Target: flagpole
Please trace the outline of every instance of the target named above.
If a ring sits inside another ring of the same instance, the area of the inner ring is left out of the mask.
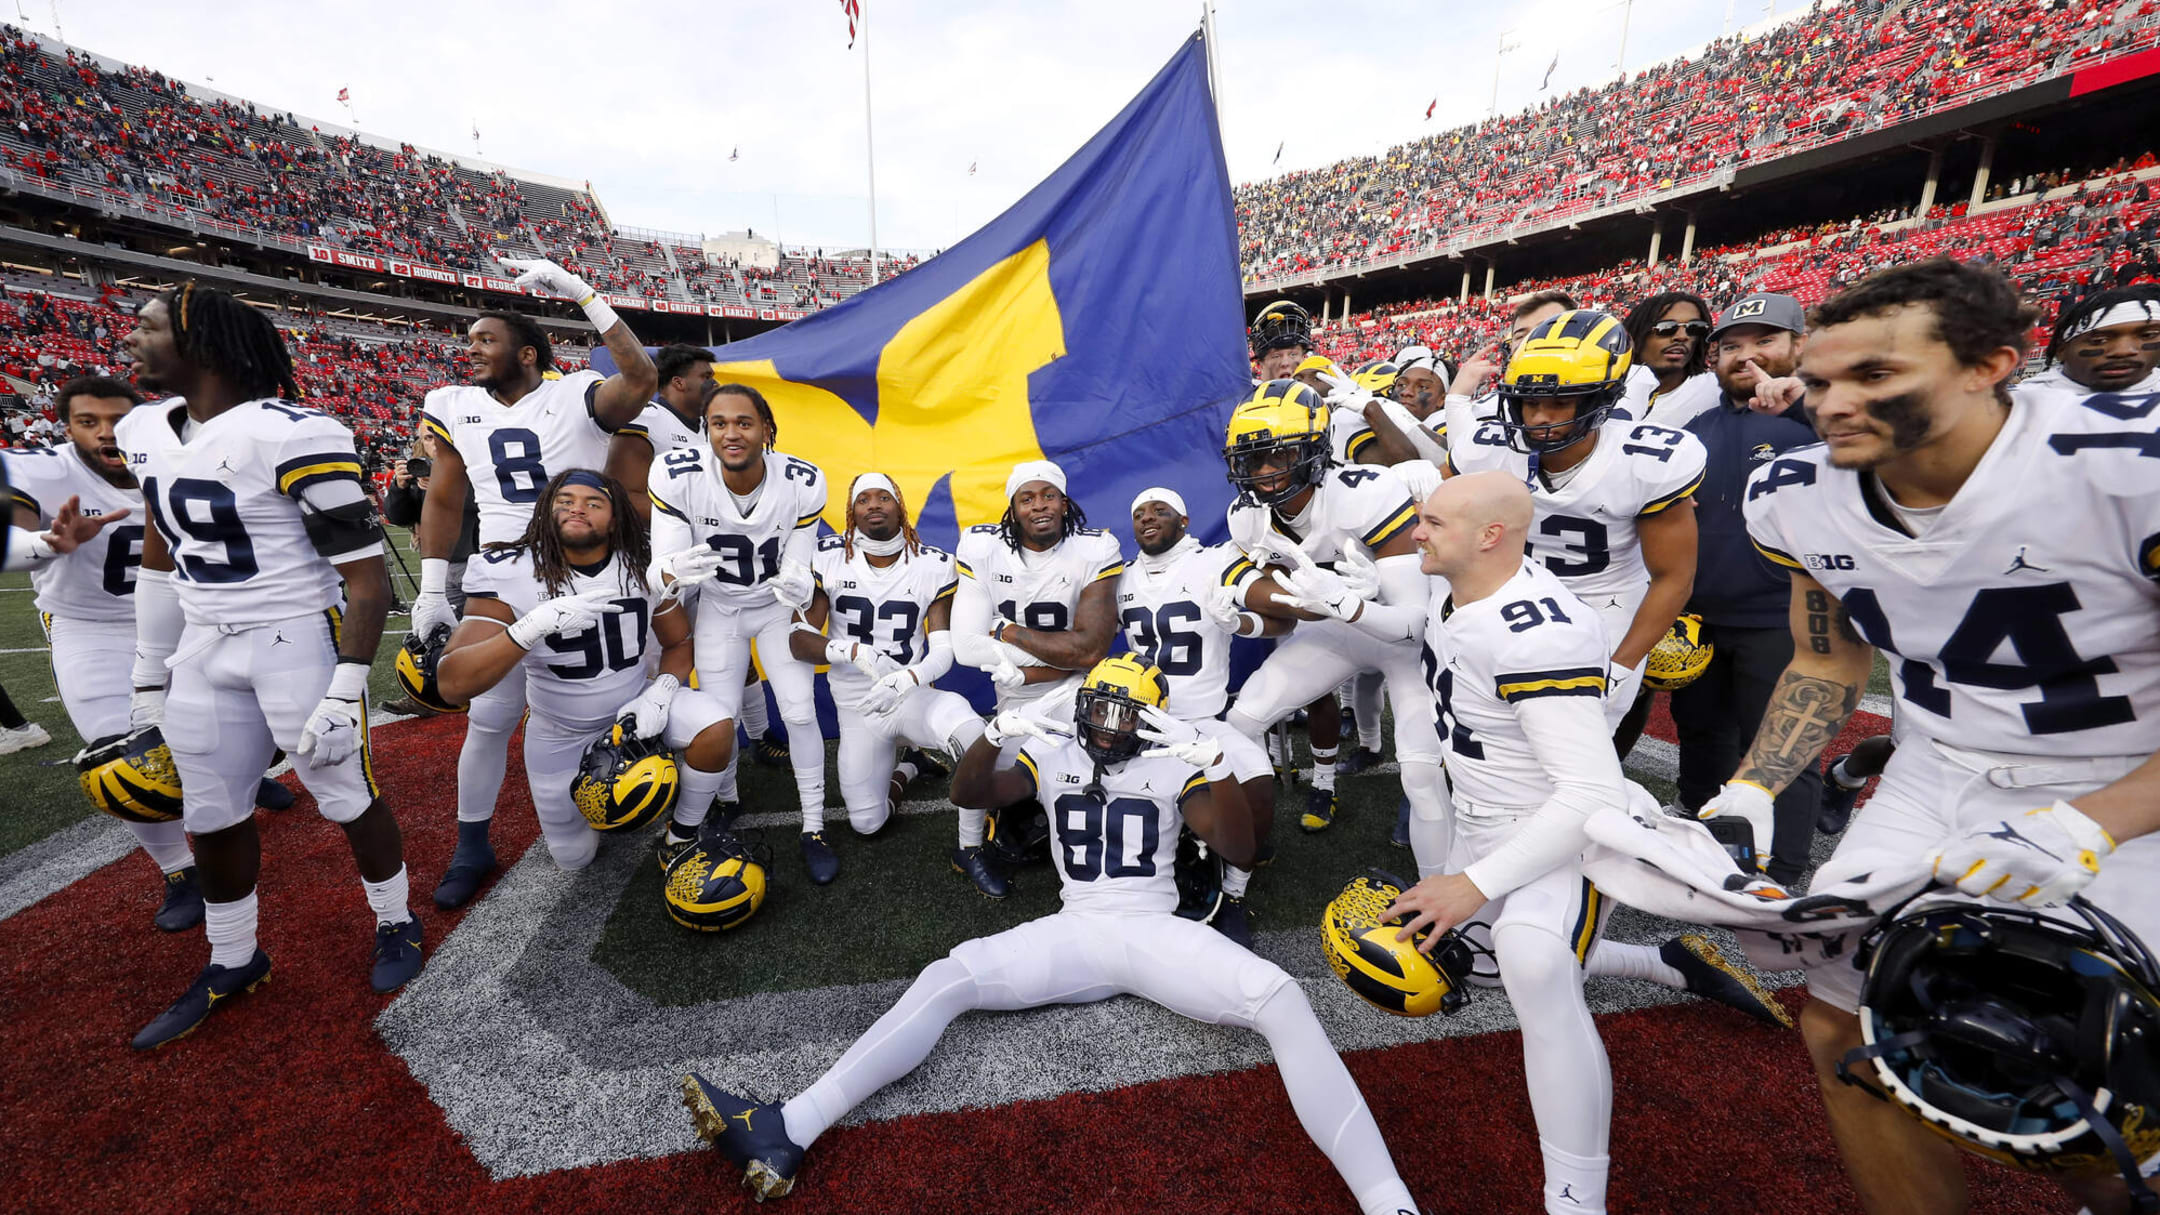
[[[1201,26],[1211,98],[1215,109],[1218,139],[1227,147],[1227,138],[1224,131],[1222,95],[1218,80],[1214,20],[1214,0],[1202,0],[1201,6],[1202,12]]]
[[[866,162],[869,193],[869,247],[870,269],[869,286],[878,284],[878,245],[876,215],[874,152],[874,135],[872,123],[870,60],[870,40],[866,13],[860,13],[858,18],[863,51],[866,143]]]

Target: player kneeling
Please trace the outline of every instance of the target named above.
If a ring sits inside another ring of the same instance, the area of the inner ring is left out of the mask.
[[[1365,1212],[1407,1215],[1415,1209],[1360,1094],[1297,986],[1285,972],[1204,925],[1178,917],[1173,867],[1181,817],[1227,860],[1249,865],[1255,848],[1250,809],[1219,744],[1161,711],[1165,696],[1162,674],[1127,655],[1101,661],[1084,677],[1075,705],[1076,738],[1017,710],[1004,711],[962,757],[953,779],[954,801],[983,808],[1039,797],[1050,806],[1059,839],[1053,853],[1062,881],[1063,910],[1000,934],[964,943],[925,969],[903,997],[807,1091],[784,1104],[753,1102],[718,1088],[695,1072],[683,1079],[684,1099],[701,1133],[739,1167],[760,1199],[788,1194],[807,1146],[861,1101],[922,1063],[954,1017],[973,1009],[1014,1009],[1138,994],[1197,1021],[1251,1027],[1267,1037],[1300,1122],[1327,1133],[1321,1144]],[[1022,742],[1014,767],[996,769],[999,748],[1009,740]]]
[[[638,740],[658,740],[682,758],[673,823],[683,849],[692,842],[714,797],[732,744],[732,725],[712,698],[680,686],[692,669],[690,626],[678,603],[647,580],[650,547],[624,491],[613,480],[584,469],[555,475],[540,496],[525,534],[513,543],[487,546],[467,568],[467,611],[436,667],[438,691],[449,704],[462,705],[523,668],[530,714],[525,730],[525,760],[534,807],[550,854],[563,870],[583,869],[596,855],[600,829],[619,829],[638,815],[582,810],[572,794],[589,747],[601,739],[634,753]],[[659,676],[647,681],[648,647],[657,641]]]

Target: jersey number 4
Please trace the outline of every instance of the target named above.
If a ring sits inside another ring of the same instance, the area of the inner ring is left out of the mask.
[[[1977,592],[1963,617],[1940,648],[1938,661],[1942,679],[1948,683],[1997,690],[2039,689],[2040,699],[2019,703],[2027,727],[2034,735],[2060,734],[2117,725],[2137,720],[2129,697],[2101,695],[2096,676],[2117,672],[2117,662],[2105,656],[2086,660],[2078,654],[2062,618],[2081,607],[2074,588],[2066,582],[2039,585],[1985,588]],[[1898,667],[1903,699],[1945,719],[1952,715],[1952,696],[1937,681],[1937,665],[1906,658]],[[1897,653],[1891,627],[1873,590],[1855,587],[1846,591],[1841,601],[1852,622],[1871,645],[1890,654]],[[2018,662],[1996,662],[1995,655],[2007,644]]]

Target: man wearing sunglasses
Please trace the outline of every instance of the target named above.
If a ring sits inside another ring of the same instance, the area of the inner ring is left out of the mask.
[[[1638,421],[1678,429],[1717,403],[1719,389],[1715,377],[1708,371],[1706,356],[1711,310],[1705,301],[1690,292],[1672,291],[1650,295],[1629,311],[1624,322],[1636,355],[1619,408]]]

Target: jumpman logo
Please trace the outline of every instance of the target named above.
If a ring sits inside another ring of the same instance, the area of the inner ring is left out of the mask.
[[[731,1117],[743,1121],[746,1131],[752,1129],[752,1116],[755,1110],[746,1110],[739,1114],[733,1115]]]
[[[1564,1183],[1562,1188],[1556,1197],[1567,1201],[1573,1204],[1580,1205],[1580,1200],[1575,1197],[1571,1191],[1571,1183]]]
[[[272,646],[283,644],[291,644],[287,638],[283,635],[282,631],[277,631],[273,637]]]
[[[2026,556],[2029,546],[2025,545],[2020,545],[2007,569],[2003,573],[2008,574],[2024,571],[2029,572],[2052,572],[2048,567],[2040,567],[2029,562]]]
[[[220,474],[227,475],[232,475],[234,471],[229,464],[229,460],[221,458],[216,471]]]

